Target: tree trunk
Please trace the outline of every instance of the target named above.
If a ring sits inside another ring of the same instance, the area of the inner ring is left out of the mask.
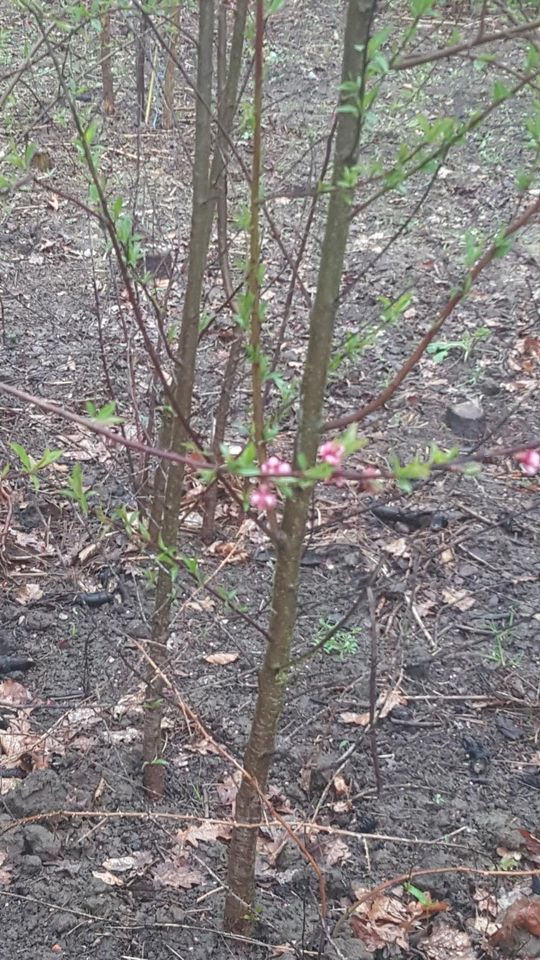
[[[169,45],[170,51],[167,56],[167,61],[166,65],[163,89],[163,107],[162,124],[165,129],[171,129],[174,123],[174,90],[176,71],[176,57],[179,46],[179,40],[181,17],[181,5],[179,2],[175,7],[172,16],[172,30],[169,40]]]
[[[207,259],[218,191],[218,182],[226,166],[227,150],[227,137],[231,131],[236,108],[249,0],[237,0],[223,108],[220,112],[220,122],[210,175],[210,192],[209,201],[205,209],[206,219],[204,223],[200,219],[200,248],[204,253],[203,274]],[[166,473],[162,465],[158,465],[154,480],[154,490],[152,515],[150,527],[152,539],[155,543],[162,513],[165,494]],[[195,283],[188,284],[184,306],[184,312],[192,310],[188,300],[188,295],[194,299],[197,291]],[[172,441],[172,424],[170,420],[168,428],[162,431],[162,445],[168,449]],[[201,280],[196,307],[198,312],[200,303]]]
[[[278,547],[270,626],[270,639],[259,676],[259,688],[253,721],[244,759],[244,773],[236,801],[236,821],[246,825],[259,823],[261,814],[261,794],[266,790],[286,682],[286,667],[290,660],[292,639],[296,619],[300,561],[308,514],[311,491],[305,488],[286,500]],[[320,434],[320,426],[335,319],[350,223],[350,198],[347,190],[339,186],[345,169],[356,164],[362,123],[361,112],[339,112],[338,117],[333,177],[334,190],[330,196],[315,299],[310,319],[310,334],[301,392],[301,417],[296,442],[296,465],[303,457],[308,466],[315,464]],[[227,930],[247,932],[253,922],[257,830],[246,826],[235,826],[229,853],[228,891],[226,899],[224,923]],[[344,39],[342,81],[360,77],[362,92],[365,67],[365,54],[377,0],[348,0]]]
[[[147,15],[141,12],[136,29],[136,53],[135,57],[136,83],[137,117],[137,123],[140,127],[144,122],[146,95],[146,82],[145,77],[146,55],[148,27]]]
[[[188,274],[179,341],[176,354],[176,370],[174,390],[175,403],[185,421],[166,413],[162,430],[161,444],[169,449],[180,450],[187,439],[184,423],[189,423],[195,374],[201,293],[207,255],[206,228],[210,198],[211,111],[214,16],[214,0],[199,0],[198,63],[192,210]],[[144,758],[144,787],[155,798],[162,797],[164,788],[164,766],[162,760],[162,679],[151,670],[147,686],[143,754]],[[159,565],[152,630],[151,656],[159,664],[164,662],[169,628],[174,580],[174,571],[170,561]],[[175,551],[178,533],[179,504],[182,493],[184,474],[183,465],[169,462],[162,465],[164,480],[164,498],[159,527],[160,541],[170,551]]]

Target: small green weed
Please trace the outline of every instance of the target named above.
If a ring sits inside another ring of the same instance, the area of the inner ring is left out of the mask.
[[[510,657],[507,652],[506,646],[511,639],[514,628],[514,619],[515,613],[511,610],[506,625],[502,627],[493,622],[488,625],[494,637],[494,647],[491,653],[487,655],[486,659],[495,663],[498,667],[516,669],[522,661],[522,656]]]
[[[358,641],[361,634],[361,627],[352,627],[347,629],[339,630],[330,637],[324,644],[322,649],[329,655],[336,654],[342,659],[346,656],[358,653]],[[313,639],[314,646],[320,643],[323,637],[336,625],[322,618],[319,622],[319,628]]]
[[[434,362],[441,363],[445,361],[452,352],[461,351],[464,362],[467,362],[476,344],[489,338],[491,334],[490,328],[485,327],[479,327],[471,333],[466,331],[461,339],[452,341],[435,341],[429,344],[427,348],[427,353],[431,355]]]

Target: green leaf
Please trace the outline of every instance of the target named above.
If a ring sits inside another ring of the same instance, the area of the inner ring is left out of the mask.
[[[39,460],[35,465],[35,469],[38,470],[43,469],[49,466],[63,456],[63,450],[55,450],[53,451],[47,448],[46,449]]]
[[[412,896],[424,907],[428,907],[432,902],[430,895],[426,893],[411,883],[407,882],[403,886],[406,891]]]
[[[29,472],[33,469],[34,462],[24,447],[19,444],[15,442],[11,442],[10,445],[11,449],[16,453],[20,460],[25,470]]]
[[[121,417],[116,416],[115,412],[116,408],[116,401],[110,401],[98,410],[94,404],[90,401],[87,401],[85,405],[88,414],[91,419],[103,425],[114,425],[122,423],[123,421]]]
[[[496,80],[493,86],[493,90],[492,95],[495,102],[500,102],[506,99],[511,95],[511,91],[502,81]]]

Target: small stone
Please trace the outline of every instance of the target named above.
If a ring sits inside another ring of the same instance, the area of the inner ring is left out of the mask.
[[[45,827],[39,824],[30,824],[23,828],[23,835],[26,847],[30,849],[30,852],[39,858],[44,859],[56,858],[60,852],[61,844],[59,839],[49,830]]]
[[[523,732],[516,724],[503,714],[498,714],[495,719],[496,725],[503,736],[510,740],[516,741],[522,738]]]
[[[483,409],[477,401],[466,401],[461,403],[448,406],[445,413],[445,422],[450,429],[458,436],[469,439],[477,439],[483,435],[486,421]]]
[[[486,396],[494,396],[498,395],[501,391],[501,385],[494,380],[485,378],[481,385],[482,393]]]
[[[55,622],[54,616],[45,611],[33,610],[27,612],[24,625],[27,630],[31,632],[39,632],[44,631],[52,627]]]

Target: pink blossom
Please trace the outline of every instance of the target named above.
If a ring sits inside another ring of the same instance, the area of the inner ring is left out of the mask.
[[[292,470],[290,464],[280,460],[277,456],[272,456],[261,465],[261,473],[264,475],[271,475],[286,476],[291,474]]]
[[[252,506],[259,510],[266,511],[273,509],[277,504],[277,499],[276,495],[267,484],[260,484],[257,488],[252,491],[250,498],[250,502]]]
[[[338,440],[332,440],[324,443],[318,448],[318,454],[320,459],[334,467],[340,467],[345,453],[345,448]]]
[[[530,449],[518,452],[514,457],[520,462],[523,473],[530,476],[536,475],[540,469],[540,451],[537,449]]]

